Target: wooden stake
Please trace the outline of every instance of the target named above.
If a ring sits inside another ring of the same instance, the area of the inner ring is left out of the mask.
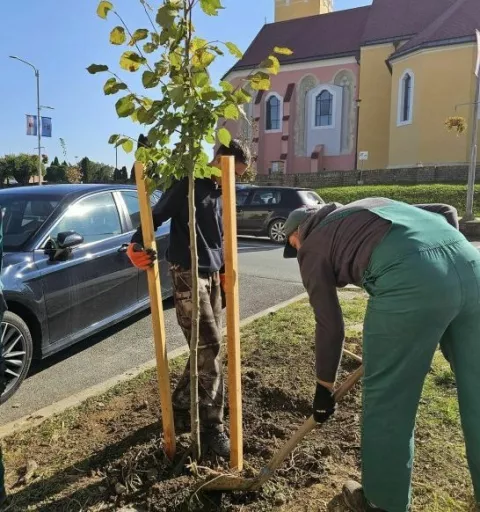
[[[242,413],[241,368],[239,295],[238,286],[238,261],[235,182],[234,157],[221,157],[224,234],[225,256],[225,284],[227,324],[228,373],[231,449],[230,467],[243,471],[243,446]]]
[[[157,366],[157,373],[160,396],[163,430],[165,441],[165,451],[169,459],[173,460],[176,450],[175,430],[171,394],[167,353],[163,307],[158,259],[155,259],[154,266],[147,271],[148,283],[151,305],[151,311]],[[144,177],[144,165],[137,161],[134,168],[139,200],[140,214],[144,246],[145,249],[151,249],[157,252],[150,200]]]

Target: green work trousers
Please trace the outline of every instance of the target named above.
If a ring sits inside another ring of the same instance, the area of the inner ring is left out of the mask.
[[[411,476],[413,463],[415,419],[425,379],[439,344],[450,363],[456,378],[462,425],[466,443],[467,456],[477,501],[480,502],[480,254],[459,232],[449,226],[441,216],[399,204],[372,211],[392,222],[392,228],[373,253],[369,267],[364,275],[364,287],[370,296],[364,326],[364,359],[365,369],[363,403],[362,462],[362,477],[365,494],[369,501],[388,512],[404,512],[409,509],[411,496]]]

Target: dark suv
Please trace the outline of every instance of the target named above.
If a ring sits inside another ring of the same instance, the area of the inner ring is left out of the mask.
[[[237,217],[238,233],[244,235],[267,236],[275,243],[285,243],[284,224],[290,212],[303,206],[313,206],[324,202],[315,191],[302,188],[272,187],[262,187],[250,185],[238,185],[236,190],[237,200]]]

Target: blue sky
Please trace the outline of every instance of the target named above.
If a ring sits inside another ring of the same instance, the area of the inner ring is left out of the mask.
[[[59,138],[66,141],[68,160],[73,162],[84,156],[113,165],[115,164],[115,149],[106,142],[112,133],[124,133],[135,138],[141,129],[130,121],[117,119],[114,107],[115,97],[104,97],[102,88],[106,75],[89,75],[85,69],[90,63],[101,63],[116,68],[121,51],[119,47],[112,47],[108,41],[109,32],[114,25],[113,18],[105,22],[96,16],[97,0],[64,1],[58,0],[26,0],[6,3],[2,7],[2,29],[0,33],[1,64],[0,99],[2,118],[0,125],[0,154],[24,152],[35,153],[36,137],[25,136],[25,114],[36,114],[36,89],[33,69],[7,57],[16,55],[32,63],[41,70],[41,104],[55,107],[54,111],[44,111],[43,115],[53,117],[53,138],[41,140],[46,153],[52,160],[55,155],[63,159]],[[265,21],[272,22],[274,0],[224,0],[225,9],[218,18],[198,17],[196,23],[198,35],[205,38],[234,42],[244,51]],[[138,0],[111,0],[132,29],[148,27],[143,10]],[[218,79],[233,63],[233,58],[225,57],[214,64],[212,77]],[[335,8],[339,10],[370,4],[370,0],[335,0]],[[132,164],[132,156],[126,155],[119,149],[119,166]],[[150,0],[152,6],[157,7],[162,3],[158,0]]]

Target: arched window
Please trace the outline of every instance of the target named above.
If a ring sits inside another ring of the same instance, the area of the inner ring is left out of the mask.
[[[400,79],[399,87],[398,110],[398,123],[399,125],[411,123],[413,118],[413,104],[414,82],[414,77],[412,72],[406,71]]]
[[[315,103],[315,126],[320,127],[331,126],[333,122],[333,96],[328,90],[323,90],[316,96]]]
[[[269,131],[280,130],[281,124],[281,105],[280,98],[275,95],[271,95],[267,100],[266,107],[266,130]]]

